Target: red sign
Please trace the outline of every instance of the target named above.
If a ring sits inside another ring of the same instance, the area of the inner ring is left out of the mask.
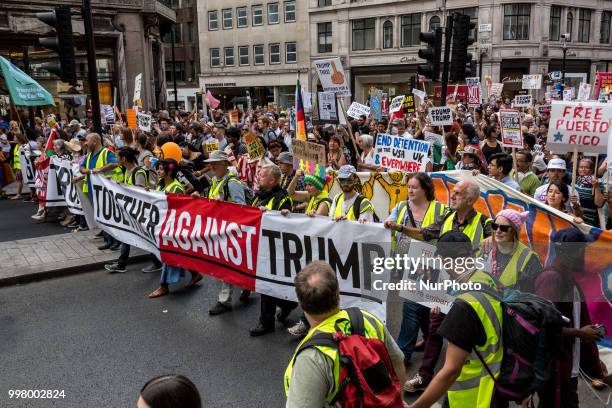
[[[459,86],[451,85],[447,85],[447,102],[455,100],[456,101],[460,101],[467,102],[468,89],[466,85],[457,85]],[[434,88],[434,96],[438,101],[441,97],[441,88],[442,87],[438,86]],[[454,97],[455,93],[456,89],[456,97]]]
[[[255,281],[262,213],[259,209],[203,198],[193,198],[189,196],[170,194],[167,197],[168,206],[167,215],[161,228],[160,243],[161,262],[204,273],[250,290],[255,290]]]

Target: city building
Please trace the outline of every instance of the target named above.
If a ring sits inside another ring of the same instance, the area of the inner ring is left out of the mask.
[[[611,24],[612,0],[585,0],[569,2],[557,2],[546,0],[516,2],[504,1],[500,2],[459,0],[447,0],[446,15],[456,12],[469,15],[475,26],[473,33],[477,40],[470,48],[479,68],[478,73],[482,79],[489,75],[493,82],[504,82],[504,92],[511,93],[520,90],[522,74],[545,74],[562,69],[564,43],[563,34],[568,33],[566,68],[568,81],[575,87],[582,81],[594,82],[595,72],[612,70]],[[416,73],[417,65],[425,62],[418,58],[418,50],[424,47],[419,40],[419,33],[445,25],[445,13],[441,7],[444,1],[370,0],[308,0],[308,9],[310,20],[310,68],[311,90],[315,91],[319,86],[313,60],[339,56],[350,79],[354,98],[359,101],[367,100],[371,88],[381,89],[390,96],[409,92],[410,77]]]
[[[144,109],[153,109],[167,106],[164,49],[161,42],[162,34],[177,18],[169,3],[156,0],[93,0],[92,7],[101,104],[115,104],[124,112],[132,104],[136,76],[141,73],[141,101]],[[57,98],[60,113],[77,102],[82,113],[88,102],[77,94],[88,93],[86,46],[80,1],[63,1],[61,5],[71,6],[77,71],[77,86],[73,87],[60,81],[50,73],[39,68],[43,62],[58,62],[57,53],[39,46],[38,38],[54,35],[52,28],[36,18],[35,13],[49,11],[60,4],[39,0],[7,0],[0,5],[0,54],[11,59],[16,65],[23,66],[23,48],[28,47],[32,76],[36,79]]]
[[[170,6],[176,11],[176,23],[172,25],[171,30],[163,36],[167,90],[168,105],[171,109],[175,107],[174,88],[174,80],[176,78],[178,110],[193,111],[196,101],[196,93],[200,90],[198,78],[200,61],[199,59],[197,5],[198,1],[194,0],[170,0]],[[172,67],[172,37],[174,33],[174,52],[175,68]]]
[[[198,1],[198,24],[200,51],[200,86],[210,91],[220,100],[223,107],[247,107],[246,95],[248,91],[254,106],[265,106],[275,104],[280,107],[293,106],[295,87],[299,72],[303,73],[301,77],[302,86],[308,90],[309,78],[307,74],[310,63],[309,57],[310,51],[308,31],[308,23],[307,0],[239,0],[231,2],[219,0]]]

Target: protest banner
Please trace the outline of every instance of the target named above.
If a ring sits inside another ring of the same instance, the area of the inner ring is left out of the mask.
[[[266,150],[263,145],[261,140],[258,137],[251,133],[249,133],[244,136],[244,140],[247,147],[248,156],[252,160],[258,160],[264,157]]]
[[[584,101],[589,100],[592,87],[591,84],[587,83],[581,83],[578,89],[578,93],[577,100],[580,101]]]
[[[136,110],[132,109],[128,109],[127,112],[127,118],[128,128],[133,129],[138,129],[137,114]]]
[[[333,59],[317,60],[314,62],[322,87],[325,92],[331,92],[338,96],[351,96],[350,88],[344,72],[340,58],[331,58]]]
[[[382,103],[381,99],[377,98],[379,97],[375,95],[370,98],[370,105],[373,112],[373,118],[376,120],[380,121],[382,118]]]
[[[71,163],[69,160],[62,160],[56,156],[52,156],[50,164],[47,185],[46,202],[45,207],[63,206],[67,207],[72,214],[84,214],[78,193],[78,189],[77,185],[72,183],[75,174],[79,175],[79,165]]]
[[[407,115],[412,115],[414,114],[416,109],[415,104],[415,102],[413,94],[408,94],[404,96],[403,106],[404,114]]]
[[[425,167],[427,163],[430,144],[429,142],[406,138],[398,135],[382,134],[379,133],[376,138],[374,159],[377,166],[408,172],[414,172],[425,171]]]
[[[540,74],[533,74],[531,75],[523,75],[522,82],[522,89],[531,89],[538,90],[542,88],[542,75]]]
[[[516,95],[514,99],[514,107],[531,107],[533,102],[533,100],[532,95]]]
[[[523,140],[521,128],[521,119],[520,112],[516,110],[500,109],[500,119],[502,139],[502,145],[505,147],[512,147],[522,149],[523,147]]]
[[[220,145],[218,140],[215,139],[215,140],[210,139],[204,143],[205,149],[207,153],[212,153],[212,152],[220,149]]]
[[[135,76],[135,85],[134,89],[133,102],[140,100],[141,96],[142,72]]]
[[[322,123],[327,123],[336,124],[339,122],[337,100],[335,94],[332,92],[318,92],[318,101],[319,121]]]
[[[151,131],[151,123],[152,117],[153,116],[139,112],[137,114],[138,129],[148,132]]]
[[[131,187],[118,183],[98,174],[90,174],[92,189],[91,193],[92,197],[93,213],[96,224],[110,234],[120,242],[135,246],[145,250],[160,258],[160,245],[159,238],[161,226],[165,218],[167,210],[166,196],[163,192],[146,190],[141,188]]]
[[[612,72],[596,72],[596,85],[594,99],[601,102],[605,101],[609,93],[612,93]]]
[[[610,121],[612,117],[612,105],[589,101],[575,102],[553,101],[549,129],[547,137],[547,145],[551,152],[559,154],[570,152],[576,147],[579,153],[606,153],[610,131]]]
[[[427,131],[423,131],[424,136],[424,140],[429,142],[432,144],[445,145],[443,136],[432,132]]]
[[[412,89],[412,94],[420,99],[420,103],[422,103],[424,102],[426,98],[426,94],[425,92],[415,88]]]
[[[504,84],[502,83],[492,83],[489,89],[489,97],[501,97],[502,95]]]
[[[36,172],[34,164],[34,161],[37,156],[33,156],[28,148],[23,146],[19,146],[18,154],[23,180],[23,184],[28,187],[34,188],[35,184]]]
[[[295,159],[310,163],[316,163],[322,166],[326,166],[326,155],[325,146],[321,144],[305,141],[297,140],[292,141],[292,147],[294,158]]]
[[[401,95],[394,97],[389,107],[389,114],[393,114],[400,111],[399,110],[403,108],[404,95]]]
[[[451,107],[447,106],[441,107],[429,107],[429,116],[432,126],[439,126],[452,125],[452,112]]]
[[[455,103],[459,101],[466,102],[468,94],[468,87],[465,85],[461,85],[456,84],[452,85],[447,85],[447,104],[451,102]],[[434,86],[434,99],[439,100],[441,99],[441,94],[442,86]]]
[[[368,118],[370,114],[370,107],[364,105],[357,102],[352,102],[347,111],[347,115],[356,119],[360,118],[362,116],[366,116],[364,117]]]
[[[115,123],[115,109],[113,106],[109,105],[100,105],[101,115],[101,117],[106,125],[111,125]]]
[[[466,81],[468,90],[467,101],[468,106],[480,106],[481,102],[481,92],[480,77],[470,77],[465,79]]]

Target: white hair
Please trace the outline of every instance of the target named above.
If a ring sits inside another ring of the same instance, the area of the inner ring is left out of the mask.
[[[360,137],[362,142],[365,146],[370,148],[373,147],[374,140],[372,136],[368,134],[362,134]]]

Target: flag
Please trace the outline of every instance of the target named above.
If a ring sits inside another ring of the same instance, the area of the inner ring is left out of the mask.
[[[4,79],[6,86],[11,98],[11,102],[15,105],[24,106],[34,106],[55,105],[52,95],[37,82],[14,65],[4,57],[0,56],[0,70]]]
[[[47,123],[49,124],[51,131],[48,139],[44,149],[47,156],[51,156],[55,155],[54,146],[54,142],[58,136],[59,126],[54,116],[50,115],[47,119]]]
[[[216,109],[219,105],[220,104],[220,100],[216,99],[211,93],[209,90],[206,93],[206,100],[208,105],[211,106],[212,109]]]
[[[295,102],[296,126],[296,139],[306,141],[306,137],[305,118],[301,87],[299,79],[298,78],[296,88]]]

